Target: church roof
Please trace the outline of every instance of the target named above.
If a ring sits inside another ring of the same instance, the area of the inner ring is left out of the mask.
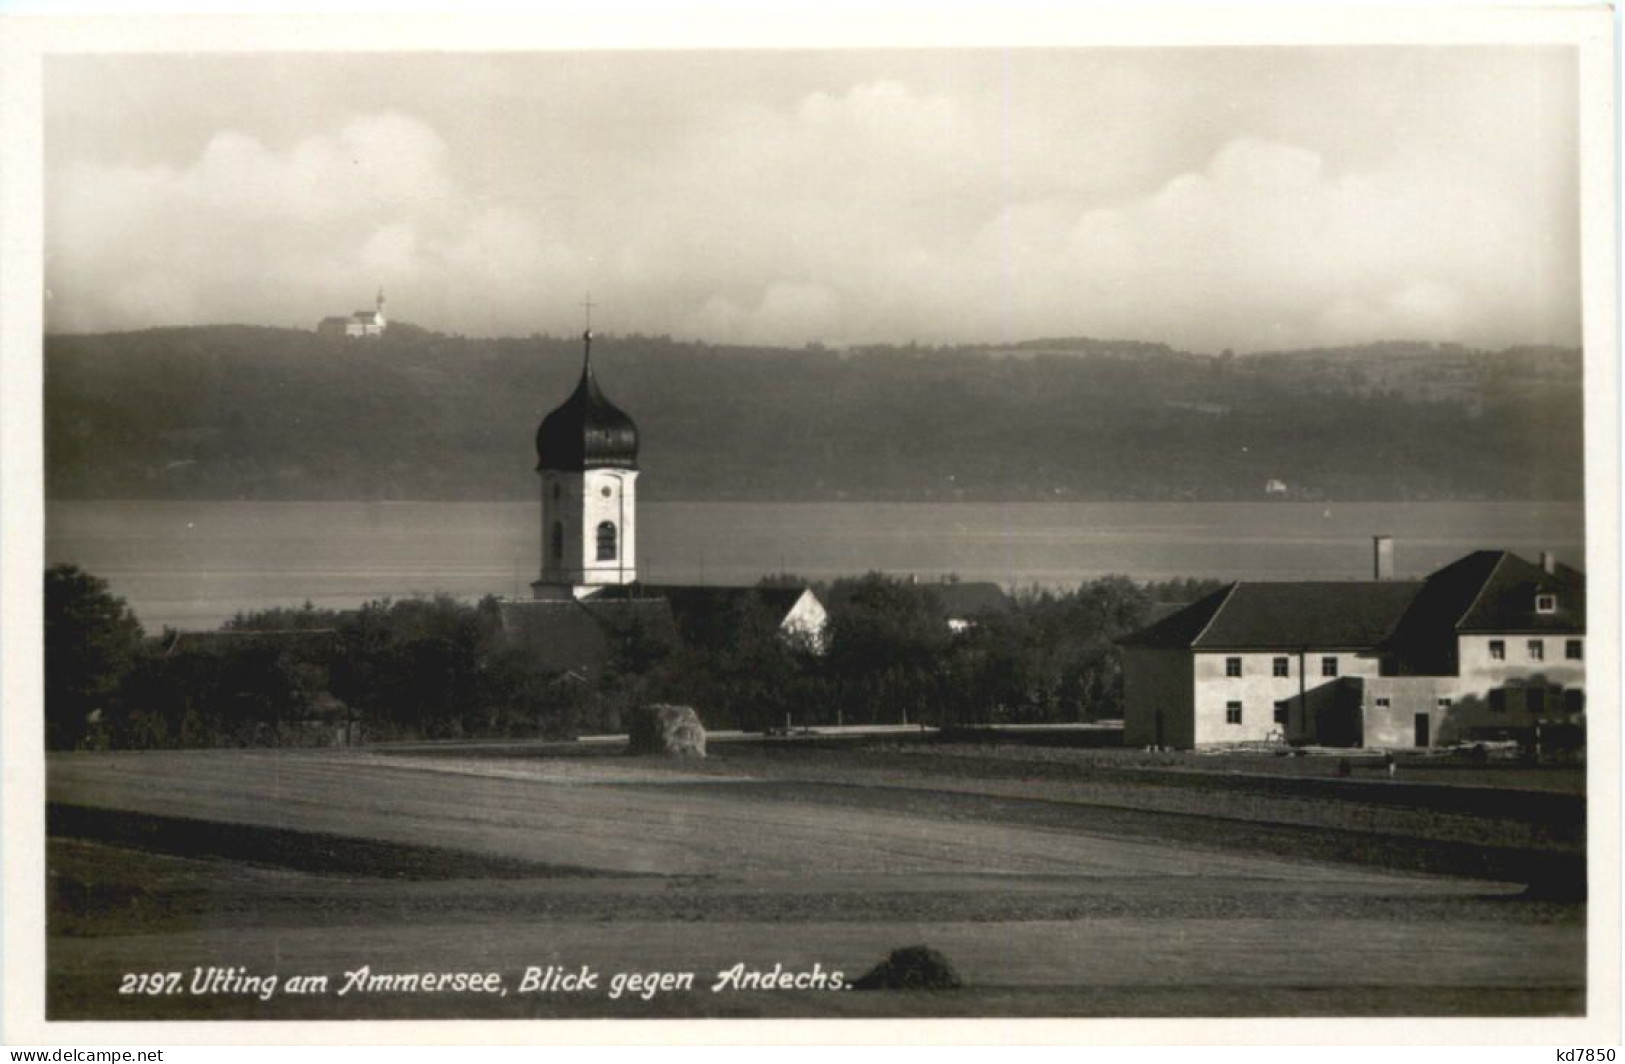
[[[505,633],[528,649],[541,667],[561,673],[574,670],[593,675],[602,670],[614,655],[616,647],[629,641],[646,641],[649,645],[670,648],[678,643],[670,605],[665,600],[643,597],[594,597],[590,599],[511,601],[502,603],[500,615]]]
[[[654,585],[640,584],[636,586],[642,593],[668,601],[680,627],[696,616],[726,617],[731,609],[761,607],[777,625],[784,621],[809,589],[805,587],[745,587],[710,585]]]
[[[590,361],[591,333],[584,336],[589,352],[577,388],[566,401],[544,418],[537,433],[538,470],[577,472],[594,468],[637,469],[638,435],[634,421],[605,396],[595,379]]]

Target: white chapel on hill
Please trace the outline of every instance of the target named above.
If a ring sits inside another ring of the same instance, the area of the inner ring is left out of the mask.
[[[358,310],[347,316],[329,316],[319,321],[316,332],[319,336],[335,338],[362,339],[374,339],[381,338],[387,326],[385,314],[385,297],[381,288],[376,297],[374,310]]]

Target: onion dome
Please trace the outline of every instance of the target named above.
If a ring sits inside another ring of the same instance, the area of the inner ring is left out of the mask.
[[[595,380],[590,360],[591,331],[583,334],[585,350],[582,374],[576,389],[568,399],[544,418],[537,433],[538,470],[577,472],[598,468],[636,469],[638,442],[637,429],[631,418],[605,396]]]

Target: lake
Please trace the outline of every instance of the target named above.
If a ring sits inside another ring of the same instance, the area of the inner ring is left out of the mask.
[[[1576,503],[1058,503],[1054,504],[642,503],[638,533],[641,576],[654,583],[748,584],[773,571],[821,579],[878,570],[933,579],[948,574],[1010,586],[1064,586],[1113,572],[1144,579],[1195,576],[1253,580],[1370,578],[1372,534],[1395,536],[1397,576],[1420,576],[1475,548],[1507,548],[1532,559],[1543,549],[1583,566],[1584,506]],[[357,502],[353,503],[92,501],[47,504],[47,563],[72,562],[107,580],[135,609],[147,629],[215,627],[238,610],[311,602],[320,607],[351,608],[371,599],[440,591],[471,599],[486,594],[526,597],[540,561],[536,503]]]

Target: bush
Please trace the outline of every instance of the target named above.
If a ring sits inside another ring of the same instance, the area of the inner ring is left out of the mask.
[[[854,989],[863,990],[892,989],[917,990],[940,990],[961,988],[962,981],[950,962],[939,952],[923,945],[918,945],[895,950],[882,962],[852,984]]]

